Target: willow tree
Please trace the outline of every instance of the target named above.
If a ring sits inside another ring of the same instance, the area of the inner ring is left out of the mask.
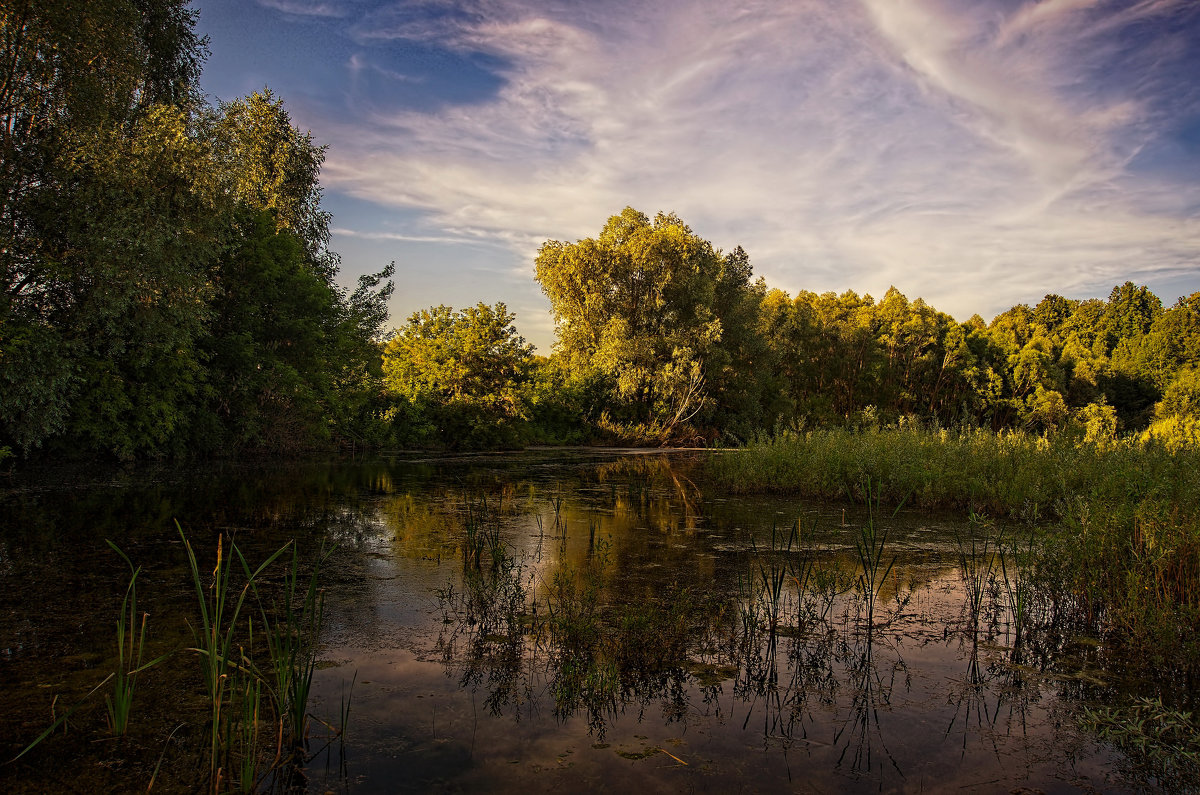
[[[665,434],[694,417],[707,403],[707,364],[722,338],[722,324],[716,313],[717,288],[724,274],[725,260],[711,244],[698,236],[674,214],[658,214],[653,221],[630,207],[610,218],[598,238],[588,238],[572,244],[553,240],[543,244],[536,259],[536,277],[551,302],[558,336],[557,352],[577,368],[596,368],[611,377],[625,419],[653,424]]]

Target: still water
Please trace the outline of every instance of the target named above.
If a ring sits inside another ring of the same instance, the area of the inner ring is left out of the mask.
[[[209,567],[218,536],[232,537],[250,561],[261,560],[292,537],[307,560],[334,545],[324,568],[325,609],[309,711],[313,718],[302,787],[314,792],[584,791],[845,792],[892,791],[1081,792],[1130,790],[1120,755],[1078,727],[1080,704],[1104,702],[1114,686],[1094,662],[1100,652],[1085,636],[1018,641],[1010,598],[1020,575],[1015,555],[1002,573],[993,539],[1027,532],[945,516],[759,497],[725,498],[705,488],[702,453],[574,450],[328,463],[29,473],[10,479],[0,497],[0,749],[12,758],[70,705],[84,700],[68,725],[0,774],[4,790],[65,791],[192,790],[203,788],[204,708],[191,631],[197,604],[176,519]],[[102,695],[86,695],[113,667],[113,627],[130,574],[106,538],[140,566],[138,600],[150,612],[147,656],[172,655],[142,675],[129,737],[106,738]]]

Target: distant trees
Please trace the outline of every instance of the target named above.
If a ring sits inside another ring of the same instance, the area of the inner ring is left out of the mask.
[[[438,443],[451,447],[483,447],[513,445],[520,441],[520,422],[524,417],[523,391],[529,379],[533,348],[518,335],[512,324],[514,317],[502,302],[490,307],[482,302],[457,313],[445,305],[414,313],[384,348],[382,366],[387,390],[402,401],[396,412],[401,439],[411,443]]]
[[[1152,434],[1194,434],[1195,401],[1189,397],[1200,361],[1200,294],[1181,300],[1167,311],[1150,291],[1127,282],[1114,288],[1107,301],[1046,296],[1037,306],[1015,305],[988,324],[976,316],[962,323],[891,287],[880,301],[848,291],[842,295],[801,292],[795,298],[750,279],[750,260],[740,248],[724,257],[674,215],[659,214],[654,221],[628,208],[610,219],[599,237],[570,244],[548,240],[536,259],[537,278],[551,300],[559,331],[555,357],[575,372],[597,372],[612,382],[606,416],[644,440],[732,434],[736,437],[780,427],[891,421],[904,417],[1043,432],[1071,427],[1094,439],[1152,427]]]

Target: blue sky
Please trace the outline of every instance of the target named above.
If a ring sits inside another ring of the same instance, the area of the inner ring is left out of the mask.
[[[1101,298],[1125,279],[1148,285],[1168,303],[1200,289],[1200,7],[1198,0],[661,0],[471,0],[193,0],[212,51],[201,82],[211,97],[228,100],[267,86],[284,98],[295,122],[329,147],[322,180],[346,283],[395,259],[398,273],[392,324],[429,305],[505,301],[524,335],[546,353],[554,336],[547,303],[533,278],[533,256],[546,239],[574,240],[598,234],[607,217],[630,205],[648,214],[674,210],[699,234],[726,251],[740,244],[772,288],[881,294],[891,285],[963,320],[977,312],[987,319],[1018,302],[1036,303],[1045,293]]]

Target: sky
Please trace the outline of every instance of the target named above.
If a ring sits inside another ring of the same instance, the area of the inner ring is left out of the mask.
[[[891,286],[963,321],[977,313],[987,320],[1017,303],[1034,304],[1047,294],[1102,298],[1126,279],[1150,287],[1167,305],[1200,289],[1200,0],[313,0],[192,0],[211,50],[201,85],[213,100],[230,100],[267,87],[283,98],[295,124],[328,148],[321,180],[345,283],[396,261],[392,325],[429,306],[505,302],[523,336],[548,354],[554,337],[549,305],[533,277],[533,259],[544,241],[594,237],[623,207],[676,213],[698,234],[726,252],[741,244],[768,287],[881,295]]]

